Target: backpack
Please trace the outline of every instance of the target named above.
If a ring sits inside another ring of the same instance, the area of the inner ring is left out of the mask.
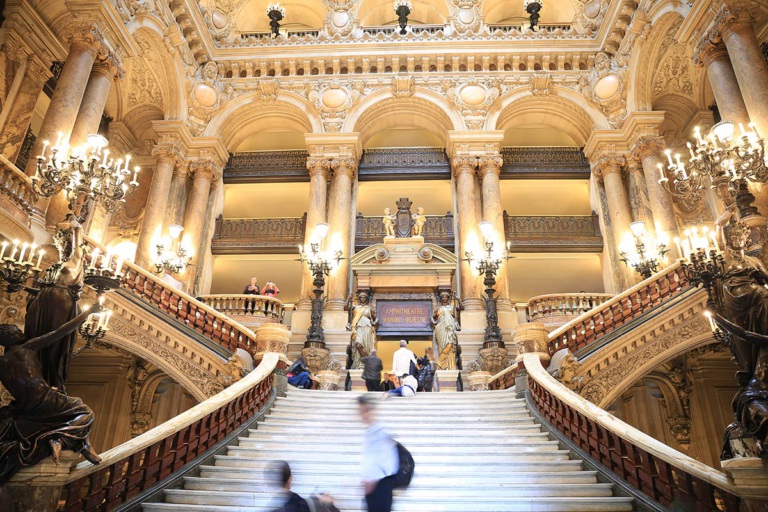
[[[398,442],[395,442],[398,453],[399,461],[399,467],[397,472],[394,476],[394,480],[393,487],[396,489],[403,489],[408,487],[413,476],[415,465],[414,460],[411,454],[403,445]]]

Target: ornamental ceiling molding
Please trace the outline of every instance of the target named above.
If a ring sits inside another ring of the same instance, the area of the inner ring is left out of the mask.
[[[165,93],[168,89],[167,78],[165,74],[158,76],[156,70],[162,70],[164,67],[148,36],[137,32],[134,36],[140,50],[140,56],[129,59],[129,68],[126,81],[127,89],[122,96],[124,104],[122,111],[126,114],[135,108],[149,104],[157,106],[165,115],[166,108]],[[124,113],[121,117],[126,117]]]
[[[657,60],[662,64],[655,70],[652,89],[652,97],[654,102],[659,96],[672,93],[685,96],[695,101],[695,95],[694,74],[689,45],[675,43],[675,36],[679,28],[674,26],[668,30],[665,37],[662,41],[658,55],[661,57]]]
[[[461,35],[471,35],[480,33],[482,27],[481,4],[481,0],[450,0],[449,8],[451,14],[449,20],[455,32]]]
[[[607,54],[600,52],[595,56],[594,67],[587,76],[581,77],[582,94],[589,100],[599,106],[613,128],[621,128],[628,115],[626,104],[627,88],[625,83],[628,71],[627,66],[620,66]]]
[[[329,36],[335,37],[340,36],[349,36],[359,25],[359,7],[363,0],[324,0],[324,4],[326,8],[326,17],[325,30]]]

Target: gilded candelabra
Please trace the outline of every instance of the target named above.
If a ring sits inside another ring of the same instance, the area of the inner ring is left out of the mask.
[[[42,249],[36,252],[37,245],[26,243],[20,244],[20,240],[14,240],[12,248],[6,257],[10,243],[5,241],[1,244],[0,257],[0,279],[6,282],[6,291],[9,293],[14,293],[23,289],[26,282],[31,279],[37,279],[41,271],[41,263],[44,252]],[[37,261],[33,263],[35,256],[37,256]]]
[[[624,250],[620,252],[620,260],[629,266],[633,267],[644,279],[650,278],[652,274],[658,271],[659,264],[663,262],[665,256],[669,251],[666,244],[660,237],[658,241],[647,238],[645,231],[644,222],[634,222],[630,225],[630,229],[634,238],[634,247],[630,250]]]

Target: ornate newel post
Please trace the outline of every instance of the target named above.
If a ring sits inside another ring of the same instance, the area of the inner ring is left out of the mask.
[[[550,358],[547,345],[549,340],[547,328],[542,324],[534,322],[519,325],[512,331],[512,338],[517,350],[517,355],[516,360],[518,367],[516,382],[516,390],[519,396],[527,390],[528,380],[527,373],[523,364],[523,354],[532,353],[539,355],[543,367],[547,368]]]

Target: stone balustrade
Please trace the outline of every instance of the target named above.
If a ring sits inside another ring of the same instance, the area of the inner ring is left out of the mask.
[[[548,423],[582,450],[631,486],[665,507],[683,510],[712,511],[728,511],[745,510],[740,507],[739,491],[727,475],[670,447],[627,424],[573,392],[550,376],[542,365],[538,354],[524,354],[523,362],[528,374],[528,385],[531,404]]]
[[[548,348],[549,356],[566,347],[573,353],[599,340],[618,328],[628,323],[661,304],[670,300],[691,287],[685,276],[680,263],[676,262],[660,272],[597,306],[550,333]]]
[[[133,439],[101,454],[102,462],[98,466],[85,462],[77,464],[64,485],[57,512],[91,512],[112,510],[129,501],[214,447],[260,411],[269,405],[272,394],[274,370],[279,367],[285,368],[287,360],[276,353],[264,354],[259,366],[241,380],[214,396],[185,412]]]
[[[271,296],[236,294],[219,294],[215,295],[206,295],[199,297],[202,302],[219,312],[246,325],[265,323],[269,322],[282,323],[284,316],[284,307],[282,301]]]
[[[30,217],[37,199],[37,195],[34,191],[31,179],[6,158],[0,155],[0,196],[2,199],[0,206],[20,224],[29,228],[30,224]]]
[[[572,293],[568,294],[551,294],[534,297],[527,302],[528,322],[539,322],[551,329],[561,326],[576,317],[598,306],[614,296],[611,294],[589,293]]]

